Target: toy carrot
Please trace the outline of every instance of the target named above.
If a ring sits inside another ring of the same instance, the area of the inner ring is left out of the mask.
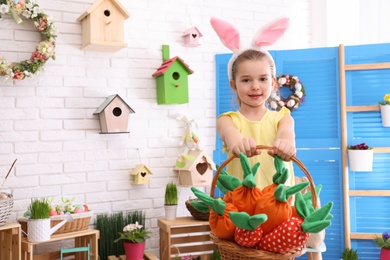
[[[234,239],[234,234],[236,226],[232,222],[229,217],[229,212],[237,212],[237,208],[231,203],[226,203],[222,200],[213,198],[194,187],[191,187],[192,192],[201,200],[207,204],[210,208],[209,224],[212,232],[218,237],[223,239],[232,240]]]

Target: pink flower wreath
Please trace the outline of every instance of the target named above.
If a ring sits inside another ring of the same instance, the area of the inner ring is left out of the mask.
[[[288,75],[284,74],[276,77],[276,86],[275,90],[273,90],[269,99],[269,104],[272,109],[278,111],[284,106],[291,111],[297,109],[304,100],[305,95],[306,95],[304,87],[297,76]],[[289,97],[283,98],[280,93],[280,87],[289,87],[292,93]]]
[[[0,0],[0,20],[5,15],[11,15],[17,24],[23,23],[22,17],[32,20],[35,27],[41,34],[42,40],[38,45],[35,51],[31,55],[31,57],[27,60],[16,62],[8,63],[6,57],[0,57],[0,76],[4,77],[4,79],[22,80],[35,74],[38,74],[43,68],[48,59],[55,59],[55,52],[56,28],[53,22],[49,20],[48,16],[44,13],[37,4],[30,0]]]

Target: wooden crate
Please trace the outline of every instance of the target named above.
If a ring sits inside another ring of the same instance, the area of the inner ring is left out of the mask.
[[[192,217],[180,217],[175,220],[158,219],[158,225],[160,229],[160,258],[166,260],[173,259],[176,254],[184,255],[201,256],[203,260],[210,259],[210,256],[217,247],[210,239],[210,229],[208,221],[197,220]]]
[[[0,259],[15,260],[20,260],[21,255],[21,227],[19,224],[15,223],[10,223],[12,224],[6,224],[2,226],[0,226]]]

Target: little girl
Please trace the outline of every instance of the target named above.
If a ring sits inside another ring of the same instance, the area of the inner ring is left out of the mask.
[[[276,154],[284,160],[287,161],[296,153],[295,142],[294,121],[288,109],[284,107],[279,111],[270,111],[266,105],[269,98],[276,85],[275,66],[272,56],[260,46],[253,46],[247,49],[240,49],[238,40],[237,48],[233,48],[234,54],[228,65],[228,73],[231,87],[237,95],[239,110],[224,113],[218,117],[217,124],[218,133],[229,155],[237,155],[241,152],[245,153],[249,158],[252,166],[256,161],[260,161],[260,169],[256,176],[257,186],[261,189],[273,183],[272,177],[276,171],[274,165],[272,155]],[[225,22],[213,18],[211,24],[226,45],[227,41],[223,39],[224,35],[228,35],[231,40],[233,27]],[[228,173],[242,179],[243,173],[239,159],[235,159],[228,164],[227,169]],[[290,177],[285,184],[291,187],[294,183],[294,178],[292,162],[284,162],[290,173]],[[264,37],[270,37],[270,31],[275,23],[256,35],[261,43],[265,41]],[[260,144],[272,147],[268,152],[262,152],[255,147]],[[229,34],[225,34],[221,30],[229,25]],[[280,31],[280,21],[277,25],[279,37],[284,31]]]

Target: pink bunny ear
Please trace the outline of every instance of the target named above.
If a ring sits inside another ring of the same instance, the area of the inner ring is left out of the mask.
[[[224,45],[228,48],[234,52],[237,52],[240,48],[240,36],[238,31],[234,26],[227,22],[217,18],[211,18],[210,22],[213,28],[214,29]]]
[[[285,17],[276,20],[272,22],[257,32],[253,39],[253,41],[252,45],[255,47],[263,47],[272,45],[275,42],[284,34],[288,27],[289,23],[289,19]]]

